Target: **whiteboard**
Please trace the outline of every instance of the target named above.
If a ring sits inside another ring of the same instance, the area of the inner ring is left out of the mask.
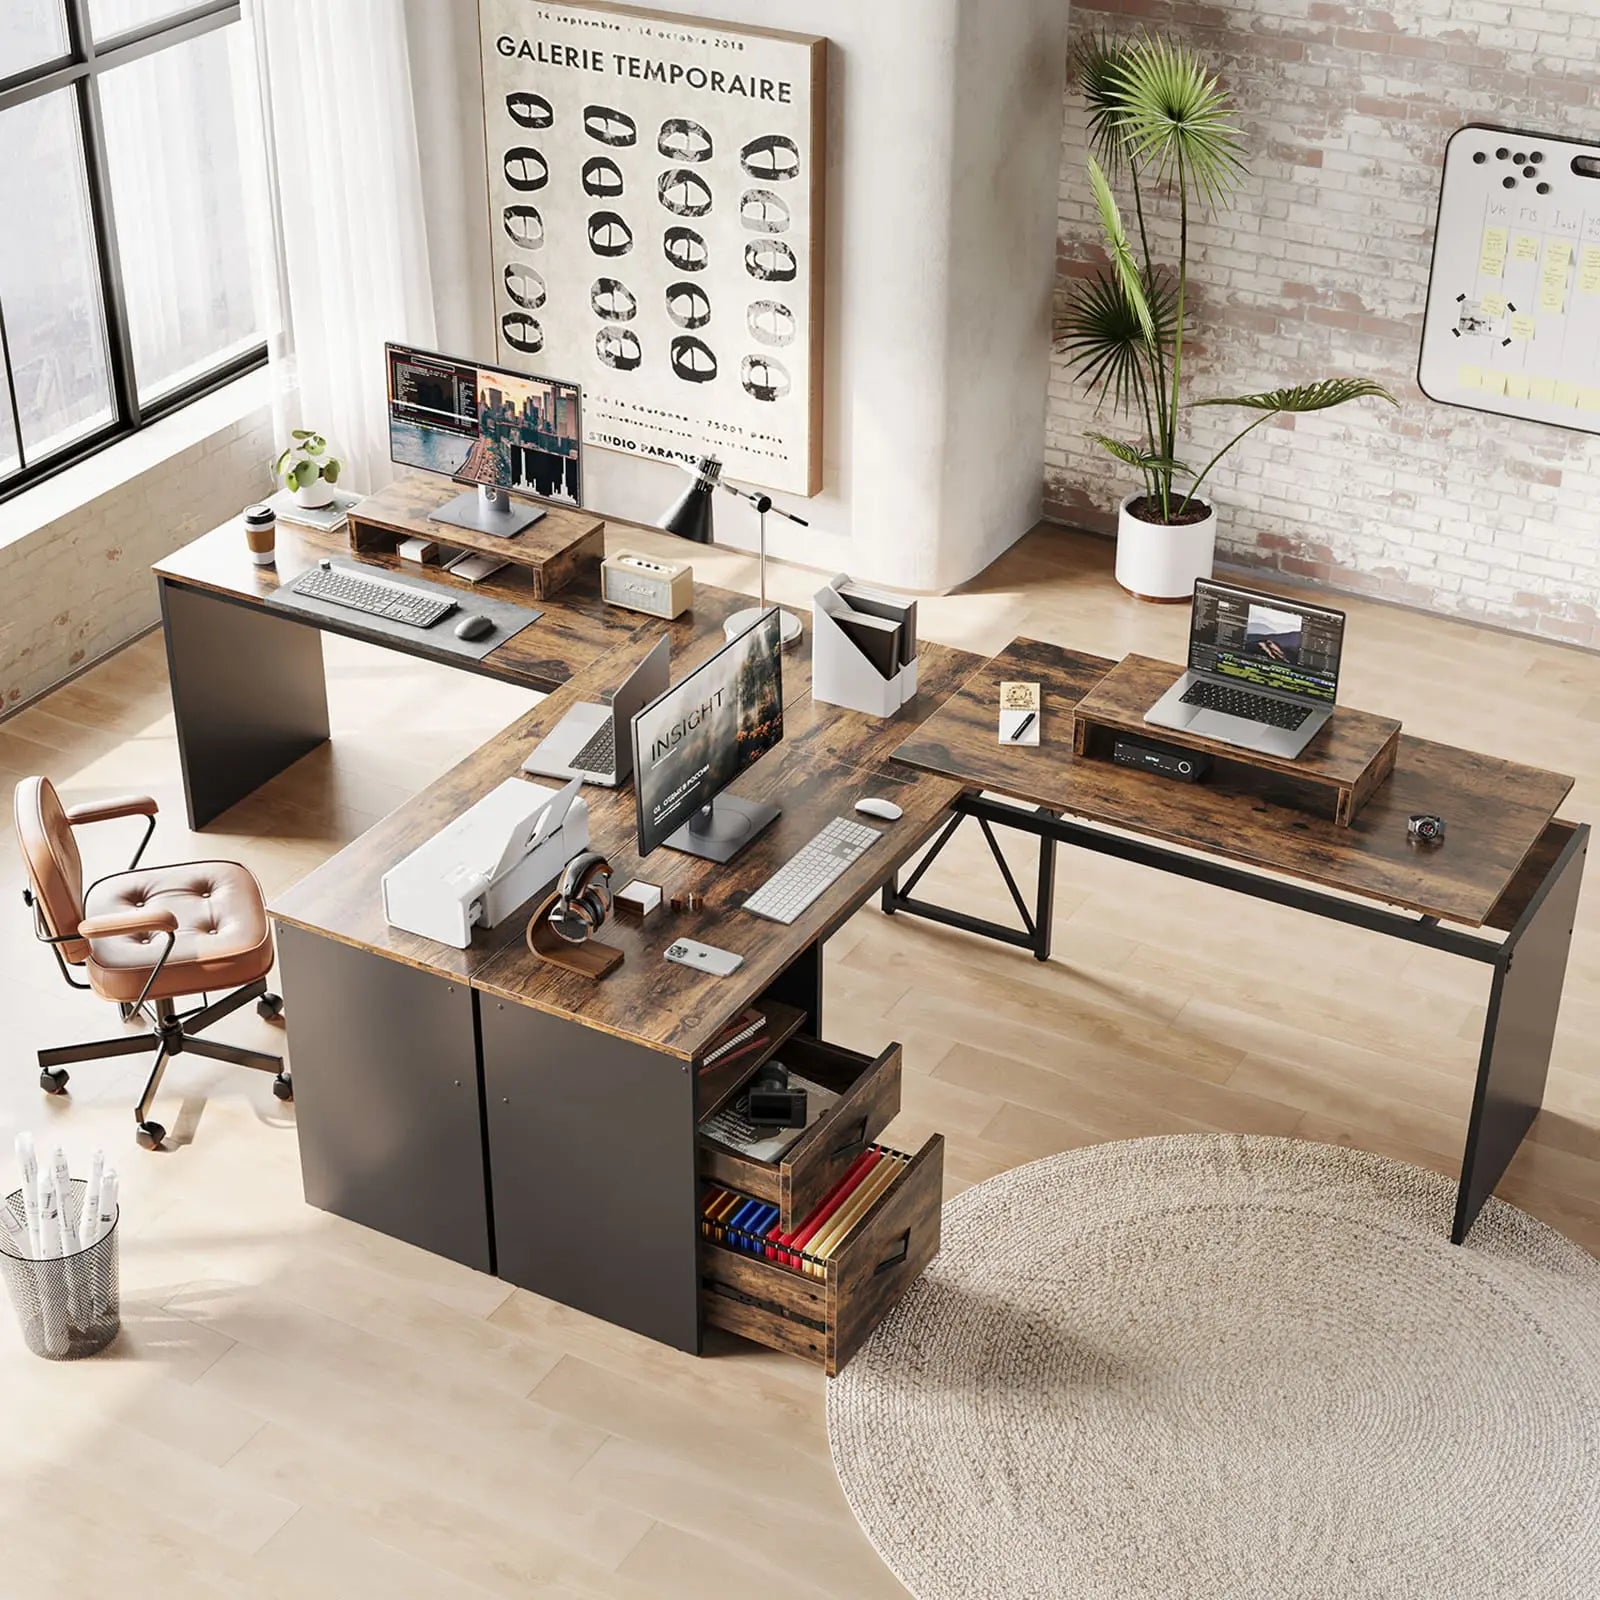
[[[1479,124],[1459,129],[1447,143],[1419,370],[1419,386],[1434,401],[1600,434],[1600,146]]]

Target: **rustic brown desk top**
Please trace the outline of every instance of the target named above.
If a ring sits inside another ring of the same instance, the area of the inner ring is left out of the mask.
[[[519,770],[522,758],[573,704],[613,687],[666,625],[647,623],[632,643],[583,669],[571,681],[275,901],[272,913],[284,921],[446,976],[460,977],[490,996],[532,1006],[690,1060],[812,942],[841,923],[934,832],[962,785],[907,769],[877,770],[908,730],[977,667],[981,658],[933,644],[923,647],[924,702],[885,722],[810,701],[809,636],[784,656],[785,744],[739,779],[733,792],[780,801],[783,815],[733,863],[724,867],[663,848],[641,863],[636,853],[634,790],[585,786],[592,845],[612,861],[617,886],[636,876],[661,885],[666,894],[699,891],[707,903],[697,914],[662,911],[642,924],[613,918],[601,936],[626,954],[624,964],[598,984],[538,961],[522,943],[530,902],[461,951],[396,930],[384,922],[379,885],[382,875],[462,810]],[[891,794],[906,814],[795,923],[786,927],[738,911],[738,904],[833,816],[850,815],[854,800],[868,792]],[[664,962],[663,950],[682,935],[745,954],[745,965],[732,978],[720,979]],[[721,645],[721,635],[700,630],[676,640],[671,671],[675,682]]]
[[[559,687],[575,672],[630,639],[654,619],[605,604],[593,585],[575,585],[551,599],[535,598],[528,574],[512,568],[483,583],[469,584],[434,566],[420,567],[395,556],[366,551],[358,559],[365,565],[401,572],[462,592],[464,598],[479,594],[539,609],[541,617],[477,663],[453,659],[447,664],[546,692]],[[153,566],[157,576],[246,602],[264,603],[280,585],[290,583],[326,555],[351,557],[345,533],[325,534],[280,523],[276,534],[276,566],[256,567],[250,560],[241,524],[237,519],[213,530]],[[709,635],[718,633],[724,618],[749,603],[749,597],[705,584],[696,585],[694,610],[673,627],[686,624]],[[320,617],[308,624],[368,640],[384,648],[404,648],[392,640],[373,637],[354,616],[348,628]]]
[[[1574,782],[1565,776],[1402,735],[1394,772],[1348,828],[1277,801],[1270,792],[1234,793],[1206,784],[1179,784],[1102,760],[1079,760],[1073,753],[1073,709],[1114,664],[1111,660],[1021,638],[981,669],[897,749],[900,762],[1072,815],[1459,923],[1482,926],[1508,890]],[[1042,683],[1041,744],[1036,748],[997,744],[999,683],[1013,680]],[[1438,849],[1417,849],[1407,840],[1407,816],[1431,811],[1447,818],[1448,838]]]

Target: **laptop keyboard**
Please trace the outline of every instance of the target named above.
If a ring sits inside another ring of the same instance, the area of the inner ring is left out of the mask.
[[[571,761],[571,767],[576,770],[608,775],[616,770],[616,754],[614,721],[608,718],[602,727],[577,753]]]
[[[1292,730],[1300,727],[1310,714],[1310,709],[1267,696],[1202,679],[1193,684],[1181,697],[1182,703],[1220,712],[1286,730]]]

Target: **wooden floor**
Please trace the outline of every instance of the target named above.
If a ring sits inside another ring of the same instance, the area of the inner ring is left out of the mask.
[[[128,1596],[467,1597],[875,1597],[902,1593],[858,1533],[829,1467],[819,1373],[729,1339],[697,1362],[307,1208],[300,1195],[292,1110],[273,1101],[266,1078],[183,1057],[154,1113],[175,1133],[171,1154],[139,1152],[129,1126],[143,1061],[75,1067],[70,1100],[48,1101],[35,1088],[34,1049],[118,1031],[111,1008],[65,990],[17,900],[21,874],[8,829],[0,850],[0,1150],[25,1126],[81,1163],[100,1144],[123,1173],[124,1337],[104,1359],[59,1367],[28,1356],[0,1308],[0,1593],[25,1594],[48,1582]],[[875,1050],[891,1035],[906,1044],[904,1140],[944,1130],[952,1192],[1020,1162],[1084,1143],[1178,1131],[1226,1129],[1349,1143],[1451,1171],[1463,1142],[1486,969],[1114,862],[1062,852],[1053,962],[869,909],[831,944],[827,978],[830,1034]],[[335,739],[199,838],[185,832],[161,644],[154,636],[0,726],[0,783],[44,771],[75,800],[147,789],[164,805],[152,860],[237,856],[279,891],[511,719],[528,695],[329,637],[326,644]],[[1346,699],[1403,719],[1408,730],[1577,774],[1569,815],[1593,819],[1600,790],[1600,656],[1355,602],[1348,631]],[[987,653],[1021,631],[1102,653],[1182,654],[1187,612],[1127,601],[1110,582],[1108,545],[1041,529],[960,596],[921,602],[926,635]],[[1600,888],[1584,901],[1547,1107],[1502,1192],[1593,1249],[1600,1248]],[[962,840],[928,876],[928,891],[999,917],[1008,902],[980,842]],[[129,825],[107,824],[92,842],[92,872],[122,865]],[[748,559],[712,552],[695,563],[705,579],[749,588]],[[270,1047],[282,1033],[246,1012],[217,1036]],[[801,601],[815,581],[785,570],[774,587]]]

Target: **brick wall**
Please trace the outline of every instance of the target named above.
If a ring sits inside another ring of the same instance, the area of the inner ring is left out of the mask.
[[[1351,0],[1073,0],[1073,37],[1148,29],[1182,38],[1206,53],[1237,100],[1252,171],[1231,212],[1203,220],[1195,232],[1198,345],[1191,396],[1247,392],[1339,373],[1376,376],[1403,401],[1399,414],[1375,401],[1260,428],[1209,481],[1221,514],[1220,559],[1600,648],[1600,438],[1437,405],[1420,395],[1415,376],[1444,141],[1462,123],[1493,122],[1574,137],[1600,137],[1600,0],[1397,0],[1366,6]],[[1082,438],[1086,427],[1103,426],[1058,357],[1052,375],[1046,497],[1051,515],[1110,532],[1124,471]],[[1065,107],[1059,243],[1060,290],[1097,257],[1099,230],[1085,178],[1084,106],[1070,82]],[[1240,423],[1233,411],[1192,411],[1187,459],[1204,461]]]
[[[270,410],[259,409],[241,419],[228,421],[76,507],[0,547],[0,716],[159,621],[156,585],[149,569],[152,563],[269,492],[273,436]],[[113,449],[150,452],[155,430],[180,425],[182,414]],[[110,452],[76,471],[100,472]],[[71,474],[32,493],[52,491]]]

